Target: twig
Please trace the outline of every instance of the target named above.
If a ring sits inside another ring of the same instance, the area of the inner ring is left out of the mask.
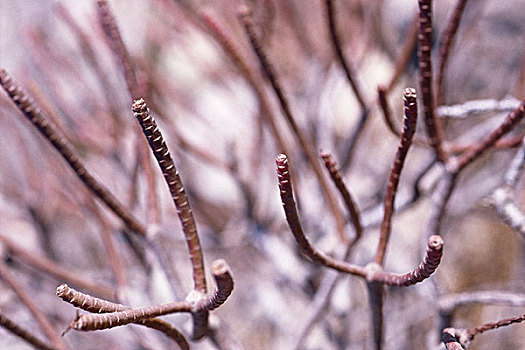
[[[9,239],[4,235],[0,235],[0,241],[7,249],[12,254],[21,258],[25,262],[35,268],[49,274],[59,280],[65,280],[81,288],[89,290],[93,293],[105,298],[114,299],[115,297],[115,292],[112,288],[106,287],[97,282],[97,284],[84,280],[80,274],[72,272],[58,265],[54,262],[44,257],[29,251],[23,248]]]
[[[265,52],[259,42],[255,33],[253,22],[250,9],[246,6],[242,6],[239,12],[243,25],[248,36],[252,47],[257,56],[262,67],[278,99],[282,111],[288,123],[292,129],[304,153],[316,175],[335,220],[340,238],[345,243],[348,239],[345,234],[345,222],[338,208],[337,203],[325,179],[320,165],[319,165],[312,146],[298,126],[292,113],[287,99],[284,94],[282,89],[278,82],[273,66],[269,61]]]
[[[58,349],[65,349],[66,345],[65,344],[58,334],[50,320],[37,306],[33,298],[28,294],[15,276],[10,272],[8,267],[4,262],[0,262],[0,279],[4,281],[10,287],[20,300],[27,308],[33,316],[46,336],[54,347]]]
[[[410,26],[410,32],[405,36],[405,40],[402,45],[401,54],[397,60],[395,66],[394,72],[386,88],[386,92],[391,91],[399,79],[402,73],[405,69],[409,62],[417,42],[419,26],[418,14],[416,14],[413,22]]]
[[[523,118],[525,114],[525,100],[523,100],[517,108],[508,115],[500,126],[480,141],[476,147],[468,151],[451,164],[450,169],[451,172],[456,174],[496,143],[500,138],[514,128]]]
[[[328,19],[329,29],[331,41],[339,63],[344,71],[347,79],[350,84],[358,102],[360,104],[364,119],[368,113],[368,109],[359,84],[355,77],[355,74],[353,70],[345,57],[342,47],[340,38],[337,32],[336,15],[336,9],[333,0],[325,0],[326,7],[326,11]]]
[[[392,286],[409,286],[423,281],[429,277],[433,273],[434,273],[440,263],[443,252],[443,239],[439,236],[436,235],[429,238],[427,248],[423,262],[414,270],[408,273],[401,275],[386,273],[380,270],[372,269],[370,275],[366,278],[370,281],[379,282]]]
[[[453,13],[443,34],[442,35],[439,46],[439,61],[436,81],[437,105],[441,104],[443,100],[443,86],[444,72],[448,62],[450,51],[460,23],[467,1],[468,0],[458,0],[454,9]]]
[[[447,203],[455,187],[457,176],[448,172],[444,168],[443,173],[431,198],[432,208],[429,217],[427,227],[427,238],[435,234],[440,234],[442,221],[445,214]]]
[[[416,93],[415,89],[408,88],[404,90],[404,128],[402,134],[401,140],[391,171],[384,203],[384,215],[381,227],[380,237],[374,261],[381,266],[384,264],[385,255],[391,229],[391,221],[394,210],[394,203],[401,172],[416,129],[417,113],[417,108]]]
[[[460,119],[467,118],[473,115],[495,112],[510,112],[516,109],[520,105],[520,101],[512,97],[508,97],[501,100],[491,99],[471,100],[461,104],[440,106],[435,109],[435,113],[438,118],[445,118],[443,117]]]
[[[93,313],[109,313],[119,311],[130,310],[131,308],[120,304],[114,303],[85,294],[77,291],[66,284],[63,284],[57,287],[56,293],[62,300],[71,304],[74,306]],[[153,318],[139,321],[135,323],[151,328],[155,329],[164,333],[178,344],[181,349],[189,349],[189,345],[183,335],[174,327],[170,324],[160,319]]]
[[[448,329],[444,329],[442,338],[443,342],[445,345],[447,350],[464,350],[464,348],[461,344],[457,338],[458,337],[459,337],[456,330],[452,328],[446,328]]]
[[[0,83],[4,89],[18,108],[38,130],[55,148],[73,170],[79,179],[106,205],[134,232],[145,237],[146,231],[143,225],[133,216],[131,212],[127,209],[101,184],[90,174],[81,162],[79,157],[68,139],[56,129],[36,105],[33,100],[12,78],[5,70],[0,69]]]
[[[31,333],[30,331],[23,328],[10,319],[1,312],[0,313],[0,325],[32,345],[37,349],[50,350],[55,350],[56,348],[52,346],[41,340]]]
[[[339,191],[342,197],[349,214],[355,230],[356,235],[352,241],[352,244],[356,242],[362,235],[363,229],[361,223],[359,211],[355,202],[343,181],[340,171],[333,157],[330,152],[326,151],[321,153],[321,157],[323,158],[325,165],[335,185]]]
[[[434,110],[432,86],[432,63],[431,59],[432,41],[432,0],[419,0],[419,33],[418,37],[419,41],[418,51],[419,67],[419,78],[420,90],[422,98],[425,120],[425,125],[430,142],[435,151],[437,159],[444,163],[447,161],[447,155],[442,148],[443,137],[441,127],[434,114]]]
[[[287,157],[283,154],[279,154],[276,159],[280,193],[282,202],[289,227],[302,251],[306,255],[319,264],[332,268],[336,270],[364,277],[366,276],[365,270],[361,267],[331,258],[322,252],[313,247],[304,233],[300,223],[294,199]]]
[[[468,306],[474,304],[496,304],[514,306],[525,306],[525,294],[518,294],[509,292],[497,291],[479,291],[477,292],[467,292],[455,294],[449,294],[440,298],[438,303],[440,311],[447,313],[451,313],[461,306]]]
[[[196,304],[194,308],[197,311],[202,310],[206,310],[211,311],[221,306],[228,298],[231,294],[234,287],[234,283],[232,275],[229,267],[225,261],[220,259],[213,262],[211,269],[213,275],[216,283],[216,288],[212,296],[206,299],[203,299]]]
[[[384,322],[383,315],[384,289],[384,285],[382,283],[371,281],[367,281],[368,298],[372,322],[372,326],[374,347],[375,350],[381,350],[382,348],[383,333],[384,327],[383,320]]]

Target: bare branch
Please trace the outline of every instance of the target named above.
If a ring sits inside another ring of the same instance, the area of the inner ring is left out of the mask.
[[[391,221],[394,210],[394,202],[400,175],[414,135],[416,127],[417,115],[417,108],[416,93],[415,89],[408,88],[404,90],[404,127],[401,139],[391,171],[384,203],[384,215],[381,227],[380,237],[374,261],[381,266],[384,264],[385,255],[391,229]]]
[[[23,328],[3,314],[4,313],[0,312],[0,325],[11,332],[24,340],[32,345],[37,349],[50,350],[55,350],[55,347],[46,343],[38,338],[32,333],[28,330]]]

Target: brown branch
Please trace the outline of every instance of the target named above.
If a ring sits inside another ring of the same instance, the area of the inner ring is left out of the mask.
[[[136,118],[140,124],[156,159],[161,169],[177,209],[177,212],[181,222],[189,252],[193,270],[194,288],[202,293],[206,293],[205,269],[204,268],[202,251],[197,229],[193,215],[179,175],[164,139],[144,100],[140,99],[134,101],[132,109]]]
[[[459,341],[459,339],[458,341],[459,335],[456,329],[452,328],[447,328],[443,330],[443,333],[442,340],[445,345],[447,350],[463,350],[465,349]]]
[[[435,117],[434,112],[432,85],[432,63],[431,59],[432,41],[432,0],[419,0],[419,33],[418,37],[419,41],[418,51],[419,67],[419,78],[420,90],[422,97],[425,120],[425,125],[430,142],[435,151],[438,160],[445,163],[447,159],[447,155],[442,148],[443,136],[441,126]]]
[[[186,240],[193,271],[194,289],[199,293],[204,294],[207,292],[202,250],[193,214],[181,180],[166,144],[160,131],[154,119],[150,114],[145,102],[142,98],[134,101],[132,108],[134,114],[141,126],[156,159],[161,169],[176,207]],[[208,313],[205,311],[193,313],[194,329],[193,338],[197,340],[203,337],[207,333]]]
[[[29,265],[54,277],[59,280],[65,280],[81,288],[89,290],[93,293],[105,298],[113,299],[116,297],[115,292],[112,288],[106,287],[98,283],[93,283],[82,278],[81,274],[69,271],[50,260],[33,252],[27,250],[15,243],[4,235],[0,235],[0,241],[10,253],[20,258]]]
[[[366,276],[365,270],[361,267],[331,258],[322,252],[313,247],[305,235],[300,223],[294,199],[287,157],[283,154],[279,154],[276,159],[280,193],[282,202],[289,227],[302,251],[306,255],[317,263],[334,269],[343,272],[364,277]]]
[[[21,338],[32,345],[37,349],[50,350],[55,350],[55,347],[41,340],[31,333],[30,331],[23,328],[3,314],[4,313],[0,312],[0,325],[14,334]]]
[[[50,319],[44,314],[42,310],[38,308],[34,300],[25,290],[18,280],[10,271],[8,267],[4,262],[0,262],[0,279],[4,281],[13,291],[21,302],[25,305],[36,321],[43,332],[55,348],[60,349],[64,349],[67,347],[53,326]]]
[[[415,89],[409,88],[404,90],[404,127],[400,143],[391,171],[384,203],[384,215],[380,232],[380,237],[375,257],[374,262],[382,266],[384,262],[386,251],[391,229],[391,222],[394,210],[394,203],[400,176],[403,166],[415,132],[417,119],[417,108],[416,93]]]
[[[517,108],[508,115],[500,126],[480,141],[475,148],[471,149],[461,156],[451,164],[450,169],[451,172],[456,174],[468,165],[493,145],[504,135],[514,128],[523,118],[525,114],[525,100],[523,100]]]
[[[388,273],[378,270],[372,271],[370,275],[366,278],[370,281],[379,282],[393,286],[409,286],[423,281],[429,277],[437,268],[441,260],[443,252],[443,239],[439,236],[436,235],[429,238],[427,248],[423,262],[414,270],[406,274],[400,275]]]
[[[343,69],[345,73],[346,77],[352,88],[357,99],[366,118],[366,114],[368,113],[368,109],[364,100],[360,85],[359,84],[355,77],[355,74],[353,70],[345,57],[344,53],[342,49],[341,40],[337,32],[336,16],[336,11],[335,6],[332,0],[325,0],[327,17],[328,19],[329,29],[331,41],[339,63]]]
[[[337,203],[323,175],[323,172],[318,162],[311,144],[298,126],[292,113],[288,102],[279,83],[273,66],[268,59],[266,53],[260,43],[255,33],[254,26],[250,9],[246,6],[242,6],[239,12],[245,31],[249,38],[251,45],[259,60],[260,64],[277,97],[282,111],[288,123],[292,129],[301,147],[302,151],[308,160],[320,184],[331,211],[335,219],[340,239],[345,243],[348,239],[345,233],[345,224],[344,219],[338,208]]]
[[[56,294],[64,301],[71,304],[76,307],[94,313],[109,313],[119,311],[129,310],[132,308],[120,304],[114,303],[85,294],[77,291],[66,284],[63,284],[57,287]],[[147,327],[155,329],[164,333],[178,344],[181,349],[189,349],[189,345],[183,335],[174,327],[170,324],[160,319],[153,318],[145,320],[135,322],[136,323]]]
[[[453,13],[443,34],[439,46],[439,62],[436,80],[437,105],[440,105],[443,101],[443,85],[444,73],[450,53],[451,47],[457,32],[467,1],[468,0],[458,0],[454,9]]]
[[[37,129],[54,147],[61,155],[82,182],[135,233],[145,237],[146,231],[144,227],[132,214],[132,213],[121,204],[112,193],[101,184],[90,174],[81,162],[77,153],[70,142],[48,119],[40,110],[33,100],[12,78],[5,70],[0,69],[0,83],[9,96],[18,108]]]
[[[340,171],[333,157],[330,152],[326,151],[321,153],[321,157],[323,158],[325,165],[330,175],[332,180],[339,191],[347,208],[349,214],[355,230],[356,234],[353,240],[352,239],[352,244],[358,240],[362,235],[363,229],[361,223],[359,211],[356,204],[346,186],[343,181]]]
[[[195,306],[195,310],[206,310],[210,311],[215,309],[221,306],[228,298],[231,294],[234,287],[234,283],[229,266],[227,264],[224,260],[220,259],[213,262],[211,268],[216,284],[216,288],[212,296],[206,299],[199,301]]]
[[[510,325],[516,323],[520,323],[525,321],[525,313],[524,315],[503,319],[496,322],[487,323],[481,326],[476,327],[467,329],[467,332],[469,336],[470,340],[473,340],[476,335],[483,333],[486,331],[493,330]]]

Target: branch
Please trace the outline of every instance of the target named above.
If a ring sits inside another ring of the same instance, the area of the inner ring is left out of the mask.
[[[519,107],[520,101],[512,97],[508,97],[501,100],[489,99],[471,100],[461,104],[440,106],[435,109],[435,113],[438,118],[451,118],[462,119],[467,118],[473,115],[497,112],[510,112]]]
[[[11,99],[16,104],[18,108],[41,134],[48,140],[61,155],[78,177],[84,184],[88,188],[134,232],[142,236],[146,236],[146,228],[133,216],[131,212],[120,203],[113,194],[95,179],[87,170],[81,162],[80,158],[70,142],[49,120],[41,111],[39,107],[35,104],[31,96],[19,86],[5,70],[0,69],[0,83]]]
[[[298,126],[292,113],[288,102],[279,83],[273,66],[268,59],[266,53],[260,43],[255,33],[251,12],[249,8],[243,6],[239,12],[242,23],[249,38],[251,45],[259,60],[260,64],[264,71],[278,99],[282,111],[286,119],[297,139],[301,147],[302,151],[308,160],[320,184],[326,199],[336,222],[338,232],[340,237],[343,242],[348,241],[344,232],[345,228],[345,222],[337,206],[337,202],[331,192],[327,182],[324,177],[321,167],[318,163],[316,155],[311,144]]]
[[[29,331],[23,328],[10,319],[1,312],[0,313],[0,325],[12,333],[16,335],[32,345],[37,349],[50,350],[54,350],[57,348],[48,344],[38,338]]]
[[[131,308],[126,306],[90,296],[77,291],[66,284],[63,284],[57,287],[56,294],[64,301],[71,304],[76,307],[94,313],[109,313],[118,311],[131,310]],[[170,324],[160,319],[151,318],[149,319],[138,321],[136,323],[147,327],[155,329],[164,333],[170,338],[176,342],[182,350],[189,349],[189,345],[183,335],[174,327]]]
[[[366,276],[365,270],[361,267],[333,259],[322,252],[313,247],[304,233],[300,223],[295,202],[293,196],[293,192],[287,158],[285,154],[279,154],[276,159],[280,193],[282,202],[289,227],[302,251],[306,255],[316,262],[327,267],[343,272],[364,277]]]
[[[419,0],[419,33],[418,37],[419,41],[418,51],[419,67],[419,79],[420,89],[422,97],[425,120],[425,124],[430,142],[435,151],[438,160],[445,163],[447,159],[447,155],[442,148],[442,144],[443,138],[441,126],[435,117],[434,112],[432,85],[432,63],[431,59],[432,41],[432,0]]]
[[[193,271],[194,289],[203,295],[207,292],[202,250],[194,217],[189,204],[182,182],[163,137],[154,119],[150,114],[145,102],[142,98],[134,101],[132,108],[134,114],[141,126],[156,159],[161,169],[176,207],[186,240]],[[194,339],[200,339],[206,334],[208,313],[206,311],[198,314],[194,314]]]
[[[430,275],[434,273],[438,266],[441,260],[443,252],[443,239],[439,236],[436,235],[429,238],[426,252],[422,263],[414,270],[408,273],[401,275],[386,273],[380,270],[373,270],[372,268],[370,275],[366,278],[370,281],[379,282],[393,286],[409,286],[421,282],[430,277]]]
[[[221,306],[228,298],[231,294],[234,287],[234,283],[229,266],[227,264],[224,260],[220,259],[213,262],[212,267],[212,272],[217,286],[212,296],[206,299],[201,300],[195,307],[196,310],[206,310],[211,311]]]
[[[404,90],[404,127],[401,139],[390,175],[384,205],[384,215],[381,227],[380,237],[375,257],[374,262],[382,266],[384,264],[384,260],[391,229],[391,221],[394,210],[394,203],[400,176],[402,169],[416,129],[417,113],[416,93],[415,89],[408,88]]]

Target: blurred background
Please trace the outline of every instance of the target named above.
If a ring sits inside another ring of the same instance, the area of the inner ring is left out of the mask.
[[[341,257],[345,249],[324,191],[302,151],[253,52],[237,15],[240,1],[109,1],[145,99],[167,142],[182,179],[197,222],[207,268],[209,289],[214,287],[208,269],[214,259],[225,258],[234,273],[235,289],[227,303],[211,314],[211,322],[234,348],[255,349],[371,349],[371,324],[364,280],[341,274],[310,330],[304,331],[324,289],[333,277],[329,271],[303,257],[286,224],[277,186],[275,155],[285,152],[289,155],[300,218],[306,233],[314,245],[328,254]],[[0,95],[0,234],[33,254],[43,256],[87,280],[116,291],[133,307],[183,300],[192,287],[191,268],[181,227],[166,185],[131,111],[131,101],[121,65],[111,50],[98,19],[96,1],[0,1],[0,65],[30,92],[42,109],[73,144],[86,168],[150,229],[156,229],[177,275],[168,280],[152,249],[139,240],[129,239],[120,220],[90,193],[53,148],[21,114],[3,91]],[[249,0],[256,32],[272,63],[298,125],[313,149],[331,151],[357,204],[365,230],[348,260],[363,266],[374,258],[387,181],[399,140],[386,126],[377,102],[377,85],[390,86],[388,96],[396,129],[402,130],[403,88],[418,87],[414,26],[417,13],[416,0],[334,0],[337,31],[368,110],[365,122],[359,102],[334,54],[324,1]],[[485,199],[499,186],[517,148],[502,148],[484,155],[462,173],[447,208],[440,233],[445,241],[443,262],[431,279],[410,288],[388,288],[385,303],[385,349],[438,348],[440,320],[439,299],[458,292],[487,291],[525,292],[524,238],[505,224]],[[445,71],[440,104],[449,105],[476,99],[524,98],[524,6],[521,0],[496,1],[468,1]],[[390,244],[387,251],[386,270],[401,274],[416,268],[424,253],[432,195],[441,173],[430,148],[416,143],[410,151],[400,181]],[[64,281],[43,272],[3,245],[2,260],[60,332],[75,318],[75,309],[55,296],[55,288]],[[71,349],[156,349],[173,347],[163,335],[134,325],[99,332],[69,332],[64,339]],[[507,113],[494,112],[446,120],[445,137],[449,147],[473,144],[500,123]],[[457,308],[449,326],[467,328],[523,313],[523,307],[475,305]],[[516,325],[478,336],[471,349],[525,349],[525,327]],[[43,338],[35,321],[7,284],[0,282],[0,311]],[[457,1],[447,0],[434,3],[434,69],[437,65],[438,44]],[[210,24],[212,20],[222,29],[251,74],[247,74],[221,43],[220,35]],[[346,222],[344,233],[351,238],[356,233],[326,171],[323,176]],[[124,276],[117,278],[107,253],[107,240],[111,240],[124,266]],[[0,347],[15,349],[31,348],[1,328]],[[191,319],[186,315],[172,315],[164,318],[189,334]],[[142,165],[151,162],[157,186],[153,195],[159,211],[152,210],[150,176]],[[521,181],[513,194],[518,207],[525,205]],[[192,343],[194,349],[216,349],[212,341]],[[391,80],[405,53],[407,58],[396,81]],[[421,117],[417,134],[425,135]],[[514,134],[524,133],[520,125]]]

